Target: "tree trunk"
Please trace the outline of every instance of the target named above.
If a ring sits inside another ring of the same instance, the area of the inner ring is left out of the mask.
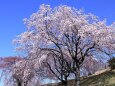
[[[20,80],[18,79],[16,79],[17,82],[17,86],[22,86],[22,84]]]
[[[75,85],[73,86],[80,86],[80,69],[78,67],[75,75]]]
[[[64,80],[61,82],[62,86],[67,86],[67,81]]]
[[[18,86],[21,86],[21,82],[18,82]]]
[[[28,82],[29,81],[25,81],[24,84],[24,86],[27,86]]]
[[[68,83],[67,79],[67,76],[65,76],[65,86],[67,86],[67,81]]]

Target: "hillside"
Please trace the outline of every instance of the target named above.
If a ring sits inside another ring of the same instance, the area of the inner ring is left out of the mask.
[[[82,78],[81,81],[81,86],[115,86],[115,71],[111,71],[107,70],[102,72],[86,77],[87,78]],[[70,80],[68,81],[69,85],[67,86],[73,86],[74,81],[72,80]],[[57,86],[57,85],[53,84],[49,84],[47,85],[45,86]],[[58,86],[60,86],[62,85],[59,85],[60,83],[58,85]]]

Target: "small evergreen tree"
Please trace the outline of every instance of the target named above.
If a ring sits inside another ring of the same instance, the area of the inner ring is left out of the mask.
[[[111,70],[115,69],[115,57],[112,58],[108,60],[109,66]]]

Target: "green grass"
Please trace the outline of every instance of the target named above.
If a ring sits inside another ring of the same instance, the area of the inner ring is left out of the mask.
[[[91,76],[85,79],[81,80],[81,86],[115,86],[115,72],[111,71],[108,71],[104,72],[98,75]]]
[[[115,71],[106,71],[97,75],[94,75],[84,78],[82,76],[81,81],[81,85],[79,86],[115,86]],[[68,86],[73,86],[74,82],[74,80],[69,80],[68,82]],[[61,86],[59,82],[58,85],[54,84],[45,85],[48,86]]]

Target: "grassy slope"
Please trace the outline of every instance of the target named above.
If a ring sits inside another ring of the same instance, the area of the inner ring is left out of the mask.
[[[115,71],[105,71],[105,72],[95,75],[94,75],[81,79],[81,85],[79,86],[115,86]],[[69,85],[67,86],[73,86],[74,81],[73,80],[69,80],[68,83]],[[45,86],[57,86],[57,85],[53,85],[50,84],[48,85]],[[58,85],[58,86],[62,86],[60,85]]]

